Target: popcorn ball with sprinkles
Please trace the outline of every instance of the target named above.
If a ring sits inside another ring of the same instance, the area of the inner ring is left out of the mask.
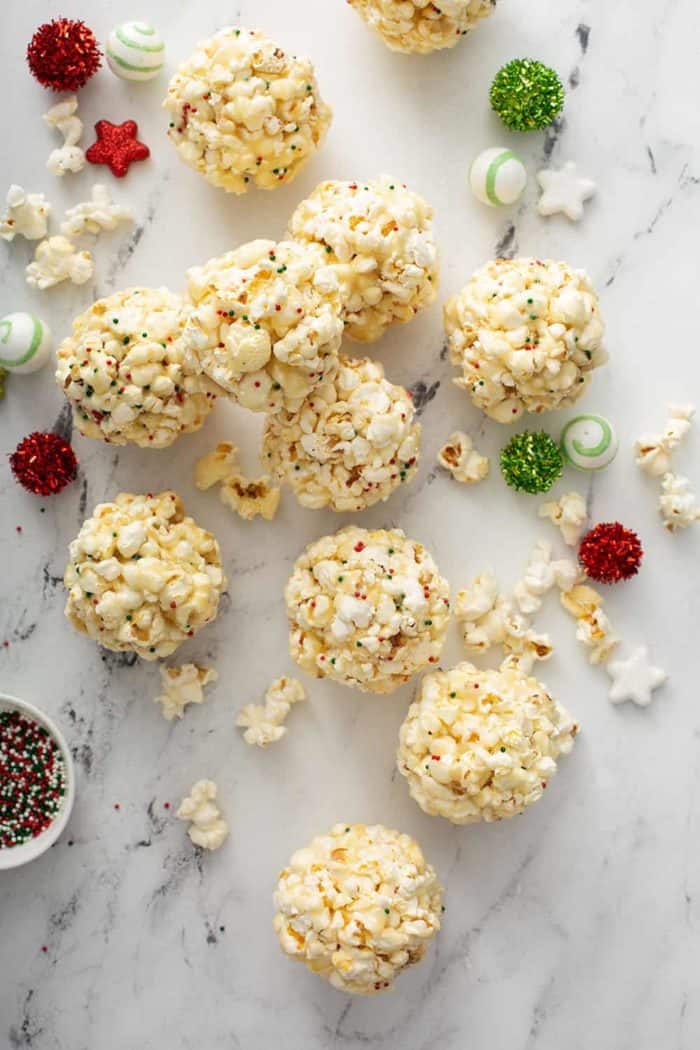
[[[98,505],[69,548],[69,560],[63,580],[69,595],[64,613],[74,627],[109,650],[135,653],[146,661],[168,656],[216,617],[220,597],[226,587],[219,546],[214,536],[185,515],[182,504],[175,492],[165,491],[158,494],[137,495],[122,493],[112,502]]]
[[[439,0],[438,4],[431,0],[347,0],[391,50],[406,53],[425,54],[441,49],[453,47],[481,21],[494,11],[497,0]]]
[[[59,18],[43,24],[36,30],[27,48],[27,62],[32,75],[43,86],[57,92],[69,91],[73,92],[83,87],[101,66],[101,52],[92,31],[83,21]]]
[[[423,668],[438,662],[450,617],[449,584],[440,574],[431,555],[423,546],[407,537],[401,530],[368,530],[351,525],[308,546],[295,565],[285,593],[290,632],[290,654],[303,670],[317,677],[326,677],[368,693],[389,694]]]
[[[58,744],[46,729],[34,720],[15,710],[0,710],[0,850],[22,845],[42,833],[52,822],[62,807],[66,791],[66,773],[64,759]]]
[[[194,53],[182,63],[171,81],[163,105],[170,118],[168,134],[182,160],[216,186],[241,195],[253,186],[270,190],[291,182],[321,145],[332,119],[332,110],[321,98],[310,59],[290,55],[259,31],[228,27],[198,45]]]
[[[128,289],[99,300],[74,320],[71,334],[61,344],[57,352],[56,381],[72,405],[77,427],[84,436],[119,445],[133,443],[143,447],[162,448],[172,444],[180,435],[200,428],[214,406],[216,389],[203,373],[198,358],[183,335],[192,310],[180,297],[164,288],[137,288]]]
[[[450,359],[463,373],[454,383],[469,392],[474,404],[499,423],[514,423],[525,411],[536,414],[573,405],[584,393],[594,369],[607,362],[598,297],[586,273],[562,262],[520,258],[491,260],[471,277],[461,292],[451,298],[445,306],[445,323]]]

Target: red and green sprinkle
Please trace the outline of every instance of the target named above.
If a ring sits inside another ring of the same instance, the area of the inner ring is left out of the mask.
[[[62,806],[65,793],[65,764],[60,748],[54,739],[44,727],[16,711],[0,711],[0,850],[21,845],[37,836],[49,826]]]

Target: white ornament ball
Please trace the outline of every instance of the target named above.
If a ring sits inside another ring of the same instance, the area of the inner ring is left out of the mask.
[[[17,374],[27,374],[35,372],[42,368],[48,361],[52,344],[50,327],[32,313],[16,312],[7,315],[0,320],[0,367]]]
[[[569,421],[562,432],[560,443],[565,459],[574,467],[583,471],[594,471],[604,469],[613,461],[618,452],[619,442],[614,428],[608,420],[598,415],[580,415]]]
[[[120,78],[131,81],[146,81],[155,78],[162,68],[164,57],[164,43],[154,26],[149,23],[141,21],[128,21],[114,28],[109,35],[106,48],[106,60],[111,71]]]
[[[493,207],[509,205],[515,203],[521,196],[527,183],[527,172],[521,159],[512,151],[505,147],[495,147],[483,151],[474,159],[469,172],[469,185],[474,195],[480,202]]]

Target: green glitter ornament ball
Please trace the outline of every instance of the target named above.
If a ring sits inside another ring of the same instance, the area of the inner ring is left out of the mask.
[[[502,67],[493,80],[490,92],[491,106],[508,128],[514,131],[526,132],[543,129],[552,124],[563,108],[565,94],[563,85],[555,70],[536,60],[528,59],[514,59]]]
[[[561,477],[563,468],[562,454],[553,439],[544,432],[532,432],[526,431],[514,436],[502,450],[500,458],[501,471],[507,484],[515,490],[535,494],[548,492],[556,481]]]

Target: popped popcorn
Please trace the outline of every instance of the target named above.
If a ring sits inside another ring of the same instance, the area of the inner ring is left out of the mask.
[[[188,796],[184,798],[176,814],[179,819],[192,822],[187,832],[194,845],[210,850],[218,849],[223,843],[228,835],[228,824],[221,816],[217,803],[217,786],[212,780],[200,780],[193,785]]]
[[[325,264],[317,275],[317,280],[340,286],[346,334],[362,342],[376,342],[391,324],[408,322],[436,299],[439,279],[438,256],[433,233],[433,209],[417,194],[387,174],[373,180],[354,182],[330,181],[322,183],[298,206],[289,223],[289,235],[292,239],[317,245],[324,249]]]
[[[686,437],[691,428],[696,409],[692,404],[679,405],[671,403],[668,407],[669,415],[664,431],[660,434],[645,434],[635,441],[636,461],[641,470],[651,477],[661,477],[671,471],[672,453]]]
[[[92,279],[95,270],[91,254],[88,250],[78,251],[73,243],[64,236],[56,235],[40,242],[36,248],[34,261],[27,266],[25,271],[27,284],[39,290],[45,290],[67,280],[76,285],[81,285]]]
[[[312,63],[307,59],[290,55],[259,31],[228,27],[199,43],[196,51],[182,63],[171,80],[163,107],[170,115],[169,136],[182,160],[216,186],[241,195],[253,185],[265,189],[274,189],[293,180],[320,146],[332,120],[332,111],[319,94]]]
[[[372,30],[376,32],[391,50],[407,53],[425,54],[435,50],[452,47],[495,9],[496,0],[440,0],[438,5],[431,0],[348,0]]]
[[[182,718],[186,707],[190,704],[202,704],[205,700],[203,689],[205,685],[218,679],[218,674],[214,669],[190,663],[177,667],[161,667],[160,671],[164,692],[153,700],[161,705],[163,717],[169,721]]]
[[[343,327],[339,314],[340,305],[337,293],[319,291],[316,280],[319,250],[289,242],[256,240],[188,271],[188,294],[195,311],[188,334],[204,370],[212,380],[244,407],[261,412],[296,411],[308,395],[336,368]]]
[[[479,482],[488,476],[490,468],[490,460],[474,448],[472,438],[462,431],[455,431],[450,436],[447,442],[439,451],[437,458],[439,465],[450,472],[455,480],[462,483],[471,484]]]
[[[115,229],[120,222],[133,222],[133,212],[128,208],[114,203],[106,186],[98,183],[92,187],[90,200],[82,202],[67,210],[61,229],[63,235],[76,237],[85,233],[98,234],[102,231]]]
[[[77,115],[78,101],[76,95],[71,95],[52,106],[42,117],[47,125],[56,129],[63,137],[64,141],[62,146],[53,150],[48,159],[46,166],[54,175],[61,177],[68,173],[76,173],[82,170],[87,162],[83,149],[77,145],[81,138],[83,130],[83,123]]]
[[[115,651],[132,651],[148,661],[167,656],[216,617],[219,599],[226,586],[217,539],[184,514],[182,503],[174,492],[166,491],[156,495],[119,494],[113,502],[99,504],[69,547],[69,560],[63,579],[69,595],[64,612],[74,627],[106,648]]]
[[[421,426],[414,421],[415,411],[409,393],[385,379],[383,365],[368,359],[352,359],[340,355],[338,370],[311,393],[297,413],[281,412],[268,418],[262,446],[263,460],[278,480],[290,484],[302,505],[316,509],[328,507],[336,511],[360,511],[388,498],[400,485],[411,481],[417,472]]]
[[[540,609],[543,596],[556,585],[563,591],[568,591],[582,579],[582,573],[578,564],[568,559],[560,559],[552,560],[552,549],[550,544],[540,540],[533,549],[523,578],[517,582],[514,588],[514,597],[521,612],[527,615],[532,614]]]
[[[592,370],[608,360],[602,345],[603,327],[599,312],[598,298],[585,271],[571,269],[566,263],[520,258],[492,260],[475,273],[460,293],[450,299],[445,306],[445,324],[451,361],[461,367],[463,375],[454,382],[469,392],[474,403],[490,417],[502,423],[515,422],[525,411],[539,413],[572,405],[586,389]]]
[[[399,771],[407,778],[410,794],[425,813],[442,816],[454,824],[497,821],[518,815],[540,798],[557,769],[557,758],[571,752],[579,727],[566,710],[555,701],[540,682],[514,667],[481,670],[464,661],[448,671],[432,672],[423,678],[417,700],[412,704],[400,729],[397,762]]]
[[[238,466],[237,455],[239,450],[231,442],[220,442],[213,451],[200,458],[195,465],[195,485],[200,490],[205,491],[217,484],[221,483],[237,473]]]
[[[285,591],[290,628],[290,654],[306,672],[317,677],[327,677],[366,692],[391,693],[429,663],[436,663],[441,653],[450,616],[448,583],[440,575],[431,555],[418,543],[406,537],[402,530],[368,530],[351,525],[308,546],[296,563]]]
[[[287,728],[284,724],[292,705],[306,699],[306,693],[303,686],[298,680],[288,678],[284,676],[272,682],[265,695],[265,703],[261,705],[249,704],[242,708],[236,719],[236,726],[246,729],[242,737],[249,746],[255,745],[262,748],[282,738],[287,733]]]
[[[419,845],[409,836],[381,826],[335,824],[326,835],[315,837],[308,846],[294,853],[287,866],[280,874],[274,900],[277,911],[273,923],[281,948],[291,958],[302,962],[313,972],[329,980],[332,986],[345,993],[370,995],[390,988],[400,971],[423,958],[427,943],[440,928],[442,890],[432,865],[427,864]]]
[[[538,512],[539,518],[546,518],[559,528],[565,543],[570,546],[577,546],[584,532],[588,515],[586,498],[573,490],[572,492],[563,494],[559,500],[546,502],[541,505]]]
[[[590,650],[589,663],[596,665],[607,661],[621,640],[614,632],[608,617],[602,607],[603,599],[601,595],[588,585],[578,584],[572,588],[561,593],[560,598],[562,605],[578,622],[576,636],[579,641]]]
[[[179,435],[199,429],[215,403],[214,385],[202,374],[198,358],[189,348],[183,333],[191,311],[181,297],[164,288],[131,288],[99,300],[74,320],[71,334],[58,347],[56,380],[73,407],[76,424],[83,435],[120,445],[132,442],[143,447],[161,448],[170,445]]]
[[[271,479],[267,476],[251,480],[239,474],[233,474],[222,483],[220,491],[220,499],[243,519],[247,521],[253,520],[258,515],[269,521],[275,517],[280,501],[280,489],[271,484]]]
[[[700,520],[700,510],[690,481],[687,477],[669,472],[664,475],[661,486],[662,492],[659,498],[658,505],[666,529],[671,532],[683,529]]]
[[[51,205],[42,193],[28,193],[19,185],[11,184],[6,196],[6,213],[0,220],[0,238],[11,243],[17,235],[21,236],[28,240],[42,240],[47,234]]]

